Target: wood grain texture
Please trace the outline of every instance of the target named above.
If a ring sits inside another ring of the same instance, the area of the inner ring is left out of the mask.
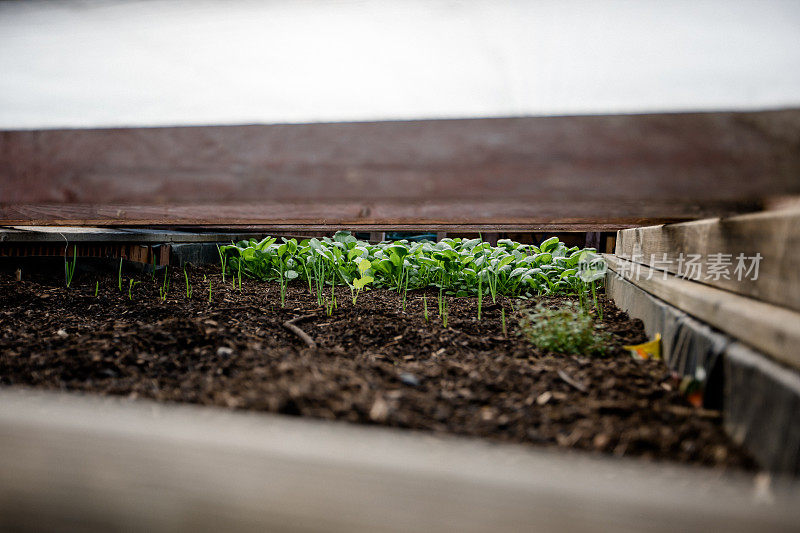
[[[603,254],[610,269],[643,290],[696,318],[720,330],[747,345],[772,357],[782,363],[800,370],[800,313],[699,283],[683,279],[613,255]]]
[[[674,466],[595,457],[406,432],[269,415],[235,413],[218,409],[5,389],[0,396],[0,530],[293,531],[452,531],[456,532],[499,531],[650,531],[794,531],[800,518],[797,485],[773,485],[768,504],[753,496],[752,478],[728,476]]]
[[[147,225],[178,226],[185,225],[303,227],[345,227],[369,231],[369,226],[380,226],[379,230],[428,229],[450,225],[456,231],[461,227],[499,227],[491,231],[534,231],[543,230],[608,231],[657,223],[694,219],[709,212],[736,212],[746,207],[742,203],[716,202],[702,206],[696,203],[650,202],[621,202],[610,205],[593,201],[576,201],[562,204],[514,197],[505,200],[441,200],[421,199],[417,201],[386,200],[369,202],[356,200],[346,201],[319,200],[249,202],[245,203],[145,204],[14,204],[0,205],[0,225],[69,225],[114,226]]]
[[[672,114],[406,121],[393,122],[28,131],[0,131],[0,223],[25,220],[8,209],[21,205],[58,204],[173,206],[193,204],[218,205],[259,202],[398,202],[399,210],[373,216],[413,222],[414,217],[427,216],[413,207],[427,201],[450,201],[469,207],[468,200],[531,203],[530,209],[508,215],[540,220],[553,217],[538,212],[548,208],[558,216],[600,220],[626,218],[683,219],[760,209],[767,196],[800,194],[800,109],[770,112]],[[64,216],[57,211],[41,209],[37,221]],[[462,208],[461,220],[482,215]],[[266,222],[263,214],[246,219],[246,223]],[[101,219],[114,218],[114,211],[103,211]],[[235,213],[220,211],[219,218],[235,217]],[[453,215],[438,215],[453,223]],[[298,218],[279,213],[276,217]]]
[[[792,207],[783,210],[744,215],[721,219],[711,219],[685,223],[621,230],[618,234],[616,256],[650,265],[658,261],[657,268],[677,274],[680,255],[698,254],[703,257],[703,266],[697,281],[749,297],[800,311],[800,212],[800,207]],[[729,279],[708,274],[705,261],[711,254],[729,254],[732,264]],[[733,271],[739,254],[749,257],[761,254],[757,279],[743,275],[740,281]]]

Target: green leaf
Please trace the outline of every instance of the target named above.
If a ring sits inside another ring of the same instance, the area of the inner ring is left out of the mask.
[[[295,279],[300,275],[295,271],[293,270],[289,270],[284,273],[286,278],[290,280]]]
[[[361,273],[362,273],[371,268],[372,267],[372,263],[368,260],[366,259],[362,259],[358,264],[358,268]]]
[[[544,241],[543,241],[539,247],[542,252],[550,252],[554,250],[558,247],[559,241],[558,237],[552,237]]]
[[[361,289],[368,284],[372,283],[374,281],[373,277],[369,276],[364,276],[366,277],[359,278],[354,280],[353,283],[356,289]]]

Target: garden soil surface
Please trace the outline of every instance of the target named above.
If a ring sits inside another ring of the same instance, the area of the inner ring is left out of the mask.
[[[386,289],[362,292],[354,306],[347,287],[337,288],[338,308],[329,317],[303,283],[291,283],[282,309],[278,284],[244,279],[241,291],[221,281],[219,268],[191,269],[193,296],[187,300],[182,272],[173,273],[168,299],[163,304],[157,299],[161,278],[141,274],[129,300],[127,274],[119,291],[117,275],[101,276],[79,272],[71,289],[64,288],[62,278],[15,280],[14,274],[0,274],[0,384],[155,399],[164,402],[184,402],[486,438],[490,440],[586,450],[730,468],[756,468],[751,458],[724,435],[718,412],[692,408],[677,389],[674,378],[661,362],[633,360],[620,346],[646,341],[640,320],[632,320],[606,301],[603,326],[613,335],[609,356],[603,358],[543,353],[531,347],[517,331],[514,308],[523,301],[485,298],[482,320],[477,320],[476,298],[448,298],[449,322],[446,329],[438,316],[436,291],[409,291],[403,309],[403,295]],[[317,345],[314,349],[283,323],[301,317],[295,324]],[[502,331],[501,308],[507,313],[507,336]],[[429,320],[425,321],[423,294],[426,298]],[[94,296],[96,279],[100,295]]]

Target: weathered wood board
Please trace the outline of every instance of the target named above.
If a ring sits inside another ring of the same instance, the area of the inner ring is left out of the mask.
[[[726,476],[706,470],[542,450],[468,440],[270,415],[233,413],[217,409],[4,389],[0,393],[0,530],[292,531],[556,531],[560,532],[605,531],[793,531],[800,520],[797,484],[770,483],[767,477]]]
[[[794,208],[743,215],[727,218],[702,220],[691,222],[622,230],[618,232],[616,256],[676,274],[691,275],[693,280],[752,298],[800,311],[800,222],[800,208]],[[700,256],[696,278],[687,263],[691,255]],[[738,259],[741,253],[741,270],[737,271]],[[747,272],[756,262],[758,270]]]

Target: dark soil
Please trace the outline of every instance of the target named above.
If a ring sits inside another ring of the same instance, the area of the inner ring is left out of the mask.
[[[241,292],[221,282],[218,268],[192,270],[193,298],[186,299],[183,274],[175,272],[167,302],[158,302],[160,279],[141,274],[129,301],[126,274],[123,293],[118,290],[116,275],[97,278],[79,273],[71,289],[63,288],[63,277],[16,282],[12,273],[0,275],[0,384],[150,398],[166,402],[186,402],[482,437],[492,440],[581,449],[723,467],[755,468],[753,461],[724,435],[717,412],[692,409],[676,388],[669,371],[658,361],[635,361],[618,346],[645,341],[641,324],[605,302],[605,327],[614,335],[611,355],[605,358],[539,353],[517,334],[512,300],[485,301],[482,320],[478,322],[476,299],[449,298],[449,327],[444,329],[438,316],[435,292],[426,293],[430,322],[423,318],[423,292],[410,292],[403,311],[401,294],[385,290],[363,292],[354,307],[347,288],[337,289],[339,308],[329,317],[302,283],[290,285],[285,308],[281,308],[278,285],[244,279]],[[283,326],[284,321],[309,314],[297,324],[319,347],[310,349],[300,337]],[[501,332],[501,306],[508,314],[508,337]],[[203,276],[211,280],[212,302],[208,303],[208,285]],[[99,297],[94,296],[96,278],[100,283]]]

